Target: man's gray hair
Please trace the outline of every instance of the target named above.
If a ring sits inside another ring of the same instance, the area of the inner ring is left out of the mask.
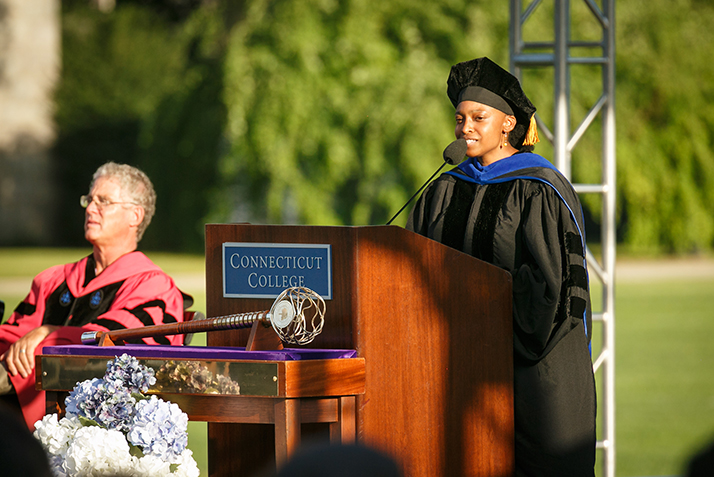
[[[111,178],[117,180],[122,190],[122,194],[127,196],[128,201],[140,206],[144,209],[144,218],[137,230],[137,242],[140,241],[155,212],[156,202],[156,194],[149,178],[144,172],[135,167],[125,164],[120,164],[112,162],[108,162],[98,168],[94,174],[90,187],[90,191],[99,178]]]

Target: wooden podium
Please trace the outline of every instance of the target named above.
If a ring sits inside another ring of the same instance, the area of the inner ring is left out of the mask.
[[[291,226],[231,224],[206,225],[206,270],[207,316],[269,309],[272,299],[226,298],[223,291],[223,243],[288,244],[330,244],[333,299],[328,300],[324,329],[309,347],[319,348],[356,349],[358,356],[365,358],[365,394],[357,397],[356,412],[357,441],[387,453],[398,461],[406,477],[465,476],[507,477],[513,474],[513,440],[512,289],[510,273],[397,226],[353,227]],[[275,461],[273,427],[254,424],[208,423],[209,475],[214,476],[253,475]],[[208,333],[208,346],[245,346],[249,330]],[[317,423],[303,433],[318,438],[325,432]]]

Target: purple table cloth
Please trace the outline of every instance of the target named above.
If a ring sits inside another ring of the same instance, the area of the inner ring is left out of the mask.
[[[91,345],[78,345],[52,346],[43,348],[43,355],[98,356],[114,357],[125,353],[138,358],[178,359],[195,360],[243,360],[284,361],[321,359],[335,359],[356,357],[356,350],[332,349],[285,349],[277,351],[247,351],[240,347],[207,347],[185,346],[143,345],[134,344],[121,346],[108,346],[102,347]]]

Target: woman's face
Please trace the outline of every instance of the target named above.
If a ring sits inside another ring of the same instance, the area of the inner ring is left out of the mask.
[[[467,142],[467,156],[478,158],[480,163],[484,166],[504,157],[512,155],[514,150],[509,144],[504,148],[504,132],[510,132],[515,125],[515,117],[509,115],[492,107],[473,101],[462,101],[457,107],[455,114],[455,135],[457,139],[464,138]]]

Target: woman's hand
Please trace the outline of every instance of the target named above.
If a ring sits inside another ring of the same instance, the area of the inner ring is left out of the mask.
[[[43,325],[29,332],[12,344],[4,354],[0,356],[0,360],[4,360],[8,372],[13,376],[19,374],[24,378],[28,377],[35,367],[35,349],[48,335],[57,330],[60,326],[50,325]]]

